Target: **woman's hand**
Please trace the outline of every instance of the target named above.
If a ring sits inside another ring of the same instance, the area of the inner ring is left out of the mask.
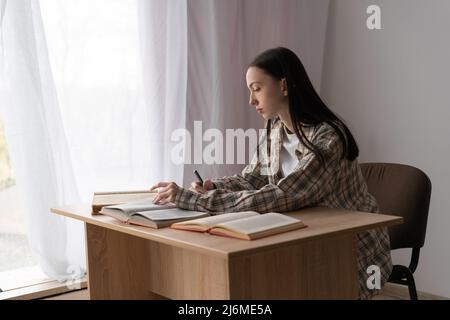
[[[200,193],[202,194],[208,191],[216,188],[214,184],[211,180],[205,180],[202,187],[201,182],[192,182],[189,190],[193,191],[194,192]]]
[[[166,204],[171,202],[174,203],[176,195],[180,189],[180,187],[174,182],[159,182],[150,189],[151,192],[155,189],[159,188],[157,191],[158,193],[153,200],[153,203],[158,204]]]

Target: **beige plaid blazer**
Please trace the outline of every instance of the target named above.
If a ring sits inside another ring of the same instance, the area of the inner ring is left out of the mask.
[[[269,137],[261,142],[250,164],[245,167],[241,174],[212,180],[217,188],[201,195],[181,187],[174,200],[177,206],[185,209],[210,212],[214,214],[252,210],[262,213],[273,212],[285,212],[297,210],[303,207],[318,206],[355,210],[376,213],[378,209],[375,198],[369,193],[357,160],[349,161],[343,155],[343,146],[338,135],[332,127],[326,123],[315,125],[302,125],[303,132],[313,144],[323,152],[325,163],[323,167],[319,158],[300,143],[296,152],[299,162],[292,173],[283,178],[279,157],[283,139],[283,122],[278,118],[274,118],[270,123]],[[360,299],[368,299],[379,291],[375,289],[369,290],[366,282],[373,273],[366,269],[373,264],[381,271],[381,286],[387,281],[392,269],[389,238],[386,228],[372,230],[358,234],[358,268]]]

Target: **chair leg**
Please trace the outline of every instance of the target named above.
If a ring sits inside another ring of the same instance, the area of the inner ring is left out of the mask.
[[[418,297],[416,289],[415,282],[413,275],[411,272],[408,272],[409,270],[405,273],[406,275],[408,286],[410,297],[411,300],[418,300]]]
[[[410,298],[412,300],[418,300],[418,297],[416,289],[414,277],[410,269],[407,267],[400,265],[395,265],[393,268],[392,274],[390,276],[388,281],[394,283],[405,285],[409,286],[408,287]]]

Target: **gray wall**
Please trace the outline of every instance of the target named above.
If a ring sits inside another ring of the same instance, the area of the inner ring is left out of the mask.
[[[450,43],[449,39],[450,27],[450,0],[408,0],[384,1],[340,0],[331,2],[329,10],[321,89],[321,94],[328,105],[346,120],[356,137],[361,150],[360,161],[398,162],[419,167],[429,175],[433,185],[431,204],[425,246],[422,251],[416,276],[418,290],[444,296],[450,297],[450,231],[450,93]],[[366,26],[366,8],[372,4],[380,5],[382,30],[368,30]],[[394,262],[407,263],[407,251],[394,252]]]

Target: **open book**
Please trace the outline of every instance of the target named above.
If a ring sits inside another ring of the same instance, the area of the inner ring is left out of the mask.
[[[99,212],[104,206],[117,205],[131,202],[148,200],[152,200],[156,194],[156,192],[151,192],[147,190],[139,190],[137,191],[123,191],[101,192],[95,192],[93,197],[92,204],[92,214],[95,215],[100,214]]]
[[[229,213],[181,222],[173,223],[170,228],[202,232],[208,232],[212,234],[248,240],[252,240],[305,227],[307,227],[302,221],[279,213],[270,213],[262,214],[252,211],[241,212]]]
[[[158,229],[169,226],[173,223],[198,218],[208,216],[210,215],[204,212],[192,211],[180,209],[172,204],[161,205],[155,204],[150,200],[144,200],[146,201],[131,202],[123,204],[103,207],[99,213],[101,214],[110,216],[119,220],[125,223],[134,224]]]

